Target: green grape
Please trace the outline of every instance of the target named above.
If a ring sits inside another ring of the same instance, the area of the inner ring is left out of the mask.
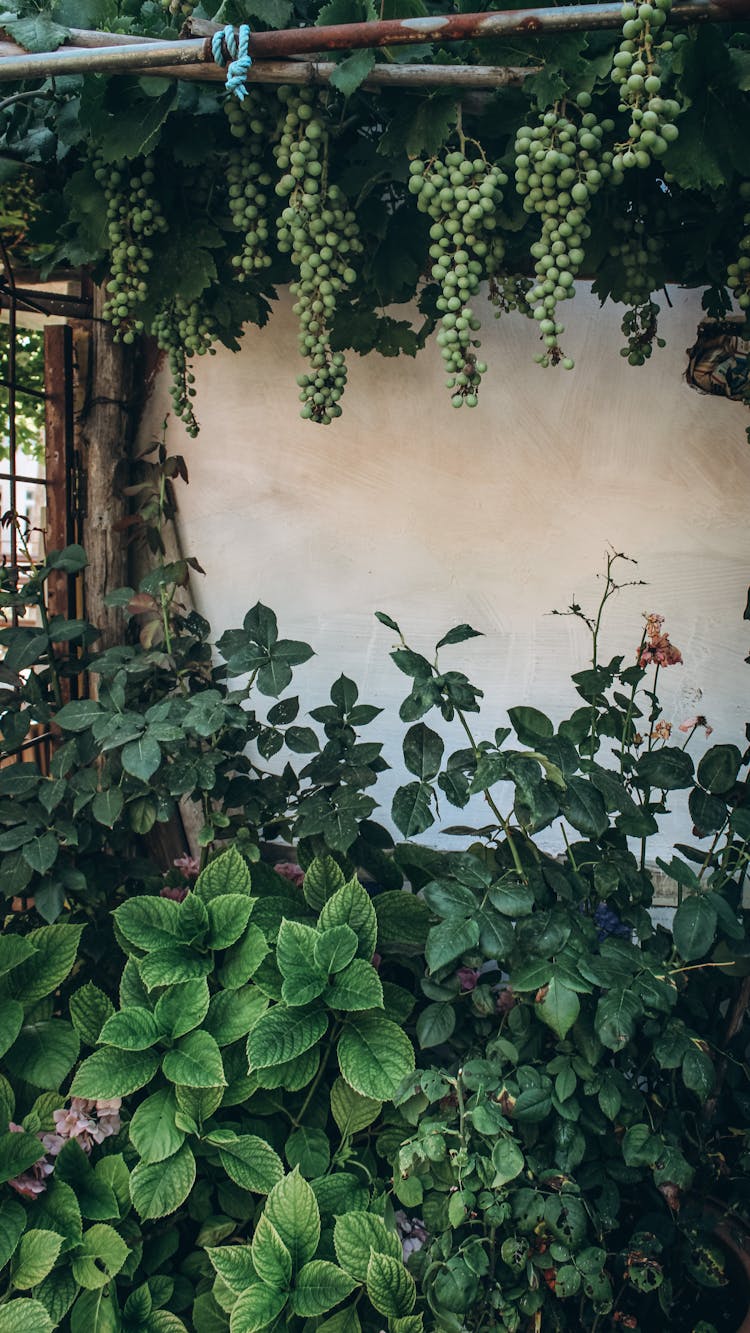
[[[648,231],[644,218],[632,207],[629,213],[615,217],[612,223],[614,241],[609,250],[609,258],[615,261],[610,291],[612,299],[629,307],[622,320],[621,329],[627,340],[620,353],[632,365],[642,365],[651,357],[654,346],[664,347],[665,342],[658,334],[658,317],[661,309],[651,298],[653,292],[664,285],[664,244],[660,236],[652,230],[664,224],[665,216],[662,210],[650,210],[649,217],[652,232]]]
[[[494,235],[503,186],[508,180],[500,169],[487,161],[479,145],[461,137],[461,148],[443,151],[426,162],[418,159],[411,163],[409,189],[416,196],[418,209],[432,218],[430,256],[433,261],[431,276],[442,288],[436,306],[443,313],[437,339],[448,376],[446,381],[453,407],[476,407],[478,390],[487,365],[477,360],[476,350],[481,344],[473,335],[481,326],[470,304],[488,267],[487,262],[493,244],[496,257],[501,251]],[[475,150],[471,157],[466,149],[469,144]]]
[[[298,377],[302,417],[325,425],[341,415],[340,401],[348,378],[343,353],[333,351],[329,339],[338,301],[356,281],[357,275],[352,261],[363,251],[356,219],[338,185],[328,183],[328,134],[318,95],[311,89],[296,90],[281,86],[277,95],[286,109],[274,155],[281,174],[275,187],[276,195],[287,200],[277,222],[277,245],[280,253],[288,253],[299,274],[290,289],[296,299],[293,309],[299,320],[299,351],[310,364],[310,370]]]
[[[739,252],[737,259],[727,266],[727,285],[735,297],[740,308],[744,312],[750,311],[750,210],[743,217],[744,233],[741,238],[738,246]],[[743,182],[740,188],[740,197],[745,198],[748,193],[748,183]]]
[[[171,14],[177,16],[190,17],[197,5],[198,0],[161,0],[162,7]]]
[[[626,0],[622,7],[623,37],[620,47],[613,59],[611,79],[619,87],[620,96],[619,111],[630,115],[627,141],[618,145],[613,161],[614,170],[621,171],[634,167],[647,168],[654,158],[661,158],[678,136],[678,129],[674,122],[681,109],[679,102],[664,96],[664,75],[657,58],[659,49],[672,50],[672,41],[662,41],[660,46],[655,43],[654,34],[665,26],[673,0],[656,0],[652,3],[633,4]]]
[[[586,220],[592,200],[606,178],[617,184],[623,176],[613,170],[613,153],[603,147],[604,135],[614,129],[611,121],[600,122],[590,109],[591,99],[586,93],[581,99],[570,98],[541,115],[536,126],[522,126],[517,132],[515,144],[515,189],[523,198],[524,211],[541,215],[542,223],[540,238],[530,246],[535,263],[536,280],[528,294],[527,301],[533,308],[533,318],[538,322],[544,350],[534,358],[544,367],[562,362],[565,368],[572,368],[572,361],[563,355],[558,339],[565,329],[556,316],[558,303],[575,295],[575,278],[584,260],[584,245],[591,232]]]
[[[160,349],[166,353],[172,378],[171,396],[175,413],[184,423],[189,436],[196,437],[200,431],[193,409],[193,400],[196,394],[194,386],[195,379],[189,360],[196,355],[215,354],[214,346],[218,333],[216,322],[202,307],[199,300],[189,302],[177,296],[169,306],[158,313],[152,323],[152,332]]]
[[[152,190],[155,180],[154,159],[149,156],[141,160],[140,167],[136,162],[122,163],[115,167],[105,162],[101,153],[97,152],[91,157],[95,178],[104,188],[107,207],[107,221],[110,258],[110,276],[106,284],[108,298],[103,309],[103,318],[113,325],[115,340],[131,344],[144,329],[144,323],[137,313],[148,292],[147,280],[154,252],[147,243],[156,233],[167,231],[167,224]]]
[[[269,231],[267,191],[273,179],[264,168],[263,159],[271,128],[267,116],[267,103],[256,89],[250,89],[242,103],[233,98],[225,102],[225,110],[230,123],[230,132],[238,144],[229,154],[226,178],[229,208],[234,225],[244,237],[241,250],[231,258],[239,280],[244,281],[272,263],[268,248]]]

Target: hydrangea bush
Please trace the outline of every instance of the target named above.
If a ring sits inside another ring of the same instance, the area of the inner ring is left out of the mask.
[[[622,557],[609,557],[601,602],[592,616],[571,605],[593,632],[592,664],[572,678],[579,704],[559,725],[527,704],[484,739],[476,734],[482,692],[441,657],[477,632],[463,624],[443,635],[432,660],[413,650],[389,615],[378,617],[399,639],[391,657],[409,680],[402,756],[411,779],[396,791],[391,812],[401,844],[371,820],[380,749],[356,737],[376,713],[342,676],[308,727],[297,724],[298,700],[286,697],[292,666],[272,613],[260,605],[220,642],[226,667],[212,665],[206,637],[172,604],[164,622],[171,646],[112,649],[91,664],[103,681],[97,701],[55,701],[55,629],[6,632],[12,685],[3,723],[15,737],[24,708],[57,721],[64,736],[50,777],[26,764],[0,770],[6,860],[35,865],[34,894],[83,865],[88,895],[71,893],[53,924],[33,925],[33,908],[10,915],[0,943],[0,1178],[0,1258],[5,1278],[0,1333],[255,1333],[286,1328],[295,1333],[528,1333],[613,1333],[621,1328],[709,1333],[738,1326],[743,1313],[715,1224],[747,1213],[748,1023],[750,960],[743,890],[750,849],[749,752],[714,744],[695,767],[688,745],[706,718],[668,722],[658,701],[658,674],[681,658],[655,613],[627,656],[600,661],[600,626]],[[134,849],[143,801],[162,803],[181,768],[211,769],[202,853],[99,889],[95,867],[110,858],[108,885]],[[677,884],[679,900],[671,929],[653,922],[649,842],[662,815],[686,798],[698,846],[678,845],[661,866]],[[434,824],[440,799],[462,810],[475,795],[486,803],[485,824],[451,826],[465,850],[441,852],[414,840]],[[70,799],[83,811],[105,794],[109,812],[93,854],[70,834]],[[282,745],[313,756],[299,773],[267,774],[261,758]],[[297,858],[272,866],[262,857],[262,838],[292,833]],[[434,707],[461,731],[455,751],[423,720]],[[151,777],[135,774],[127,748],[160,750]],[[85,934],[108,938],[112,941],[97,973]],[[561,855],[542,851],[537,834],[559,828]],[[261,716],[256,692],[282,696]],[[232,692],[226,679],[245,671],[251,685]],[[56,852],[46,868],[34,858],[54,840]]]

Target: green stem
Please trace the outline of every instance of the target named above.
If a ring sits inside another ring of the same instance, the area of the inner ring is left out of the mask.
[[[291,1118],[295,1128],[299,1128],[303,1121],[305,1114],[325,1072],[331,1052],[343,1028],[343,1023],[338,1023],[335,1027],[329,1042],[327,1043],[325,1053],[318,1070],[311,1084],[301,1107],[296,1117]]]
[[[526,875],[511,833],[509,822],[502,814],[492,797],[488,789],[484,787],[483,794],[486,802],[496,817],[505,835],[517,873],[521,879],[526,880]],[[462,710],[457,708],[456,714],[468,738],[475,755],[479,756],[479,750]],[[537,858],[538,854],[534,848]]]

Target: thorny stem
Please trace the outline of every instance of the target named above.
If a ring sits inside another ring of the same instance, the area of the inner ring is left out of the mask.
[[[483,794],[486,802],[496,817],[504,832],[513,860],[515,868],[520,878],[526,880],[526,875],[511,833],[509,822],[502,814],[487,788],[483,788]],[[479,754],[478,746],[461,709],[456,708],[456,713],[468,738],[475,755]]]

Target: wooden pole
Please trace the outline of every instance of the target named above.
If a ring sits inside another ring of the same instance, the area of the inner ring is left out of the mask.
[[[333,25],[252,33],[249,45],[250,55],[259,59],[432,42],[449,42],[557,32],[617,29],[622,25],[620,1],[600,3],[470,14],[459,14]],[[201,20],[189,20],[187,27],[192,36],[172,41],[131,41],[88,48],[76,45],[60,47],[54,52],[0,56],[0,81],[16,81],[67,73],[104,72],[115,73],[133,69],[143,70],[167,66],[172,71],[197,65],[212,66],[211,36],[218,26]],[[735,21],[750,14],[750,0],[680,0],[670,11],[671,26],[704,21]]]
[[[91,325],[88,388],[81,420],[81,460],[85,498],[83,525],[83,543],[89,562],[85,575],[85,600],[87,617],[102,633],[97,645],[98,651],[122,641],[123,623],[121,612],[104,604],[105,594],[128,584],[128,558],[126,544],[114,525],[127,513],[127,503],[121,489],[126,476],[136,421],[135,382],[135,355],[132,349],[113,340],[111,327],[101,318],[106,295],[102,287],[95,287],[93,294],[93,319]]]

